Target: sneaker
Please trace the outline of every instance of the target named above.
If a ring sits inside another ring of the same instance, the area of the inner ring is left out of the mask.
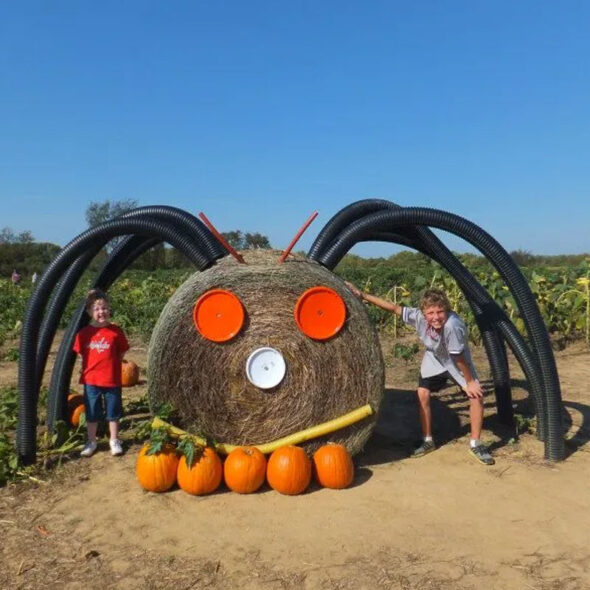
[[[123,454],[123,450],[122,445],[120,440],[116,439],[112,439],[110,440],[110,444],[111,454],[114,456],[118,456]]]
[[[480,444],[474,447],[470,447],[469,453],[480,462],[486,465],[494,465],[495,461],[489,452],[486,446],[482,444]]]
[[[83,449],[79,454],[83,457],[91,457],[97,449],[97,445],[96,441],[88,441],[85,445]]]
[[[415,449],[411,456],[412,458],[416,458],[421,457],[435,450],[435,445],[433,441],[425,441],[416,449]]]

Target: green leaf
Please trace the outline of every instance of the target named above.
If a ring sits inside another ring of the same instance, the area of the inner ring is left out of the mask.
[[[196,443],[192,437],[185,436],[181,439],[179,443],[178,448],[179,452],[184,455],[188,467],[191,468],[198,459],[202,456],[205,447]]]
[[[149,446],[148,450],[146,454],[151,455],[161,452],[165,444],[169,441],[169,437],[168,432],[166,428],[153,428],[150,435]]]

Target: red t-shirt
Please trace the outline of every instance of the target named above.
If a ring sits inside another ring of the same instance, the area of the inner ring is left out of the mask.
[[[73,347],[73,351],[82,356],[82,370],[79,383],[106,387],[121,386],[121,355],[130,348],[124,332],[115,323],[102,327],[88,325],[77,333]]]

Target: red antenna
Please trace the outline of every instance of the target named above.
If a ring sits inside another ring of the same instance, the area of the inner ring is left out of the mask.
[[[283,263],[301,236],[318,215],[316,210],[308,219],[298,232],[289,245],[286,250],[284,250],[278,262]]]
[[[198,216],[205,224],[208,228],[221,243],[238,262],[245,264],[245,260],[243,258],[233,247],[229,245],[225,239],[217,230],[202,211]]]

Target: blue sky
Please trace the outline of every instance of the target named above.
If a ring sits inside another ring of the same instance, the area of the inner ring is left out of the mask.
[[[497,1],[473,2],[220,1],[216,2],[90,1],[22,2],[0,3],[0,227],[32,231],[36,239],[65,244],[85,229],[84,211],[91,201],[135,199],[141,204],[167,204],[206,214],[221,231],[236,229],[266,233],[274,247],[283,249],[314,209],[320,213],[296,249],[306,249],[326,221],[341,208],[363,197],[385,198],[406,206],[433,207],[456,213],[482,226],[508,250],[522,249],[541,254],[590,252],[590,90],[590,2]],[[354,251],[367,256],[390,255],[399,248],[375,243],[356,247]],[[472,251],[466,242],[441,234],[454,251]]]

